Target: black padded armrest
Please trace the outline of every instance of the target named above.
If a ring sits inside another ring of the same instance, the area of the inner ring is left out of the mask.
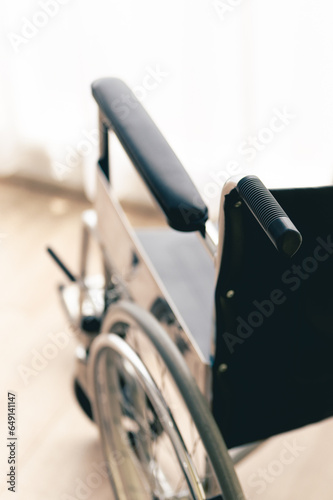
[[[164,212],[171,227],[181,231],[204,231],[205,222],[208,217],[208,210],[194,184],[177,157],[149,115],[126,84],[117,78],[104,78],[96,81],[92,84],[92,93],[99,106],[108,127],[112,128],[119,139],[123,147]]]

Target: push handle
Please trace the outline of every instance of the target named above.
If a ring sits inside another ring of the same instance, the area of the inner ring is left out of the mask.
[[[257,176],[251,175],[243,178],[239,181],[236,188],[240,196],[271,240],[276,248],[286,256],[291,257],[297,252],[302,242],[302,237],[300,233],[274,197]]]

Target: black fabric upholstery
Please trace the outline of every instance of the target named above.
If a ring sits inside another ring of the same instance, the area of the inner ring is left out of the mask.
[[[164,286],[196,342],[206,362],[210,363],[211,359],[213,323],[214,287],[215,273],[213,260],[206,250],[196,234],[182,233],[167,229],[150,229],[138,230],[137,234]]]
[[[279,254],[244,204],[237,207],[238,196],[234,189],[226,198],[225,207],[226,226],[224,251],[216,291],[216,354],[213,371],[213,413],[229,447],[245,444],[312,423],[333,415],[333,187],[281,190],[272,190],[273,194],[303,235],[303,245],[291,260]]]
[[[208,216],[208,210],[192,181],[169,145],[146,111],[126,84],[117,78],[103,78],[94,82],[92,86],[92,92],[108,124],[115,132],[125,150],[163,210],[170,225],[175,229],[182,231],[193,231],[198,230],[203,231],[205,222]]]

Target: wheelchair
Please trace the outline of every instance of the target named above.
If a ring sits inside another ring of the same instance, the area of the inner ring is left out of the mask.
[[[222,191],[218,225],[209,220],[207,207],[178,159],[145,110],[125,83],[115,78],[103,78],[93,83],[92,91],[99,108],[100,154],[97,169],[95,209],[82,214],[82,241],[78,276],[74,276],[51,249],[51,253],[71,282],[59,287],[61,300],[67,315],[78,333],[79,344],[76,351],[75,393],[82,410],[98,425],[114,497],[120,500],[190,499],[241,500],[245,498],[233,465],[266,438],[328,418],[333,415],[333,286],[333,187],[282,189],[269,191],[257,177],[249,175],[227,181]],[[133,230],[112,190],[109,144],[110,132],[114,133],[165,215],[170,228]],[[101,273],[88,274],[90,249],[94,240],[100,254]]]

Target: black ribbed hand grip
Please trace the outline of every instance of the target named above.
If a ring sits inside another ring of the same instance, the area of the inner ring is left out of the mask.
[[[282,208],[267,188],[263,184],[258,177],[250,175],[243,178],[238,182],[237,189],[238,193],[255,217],[275,246],[280,251],[284,254],[290,257],[294,255],[300,247],[302,240],[301,235]]]

